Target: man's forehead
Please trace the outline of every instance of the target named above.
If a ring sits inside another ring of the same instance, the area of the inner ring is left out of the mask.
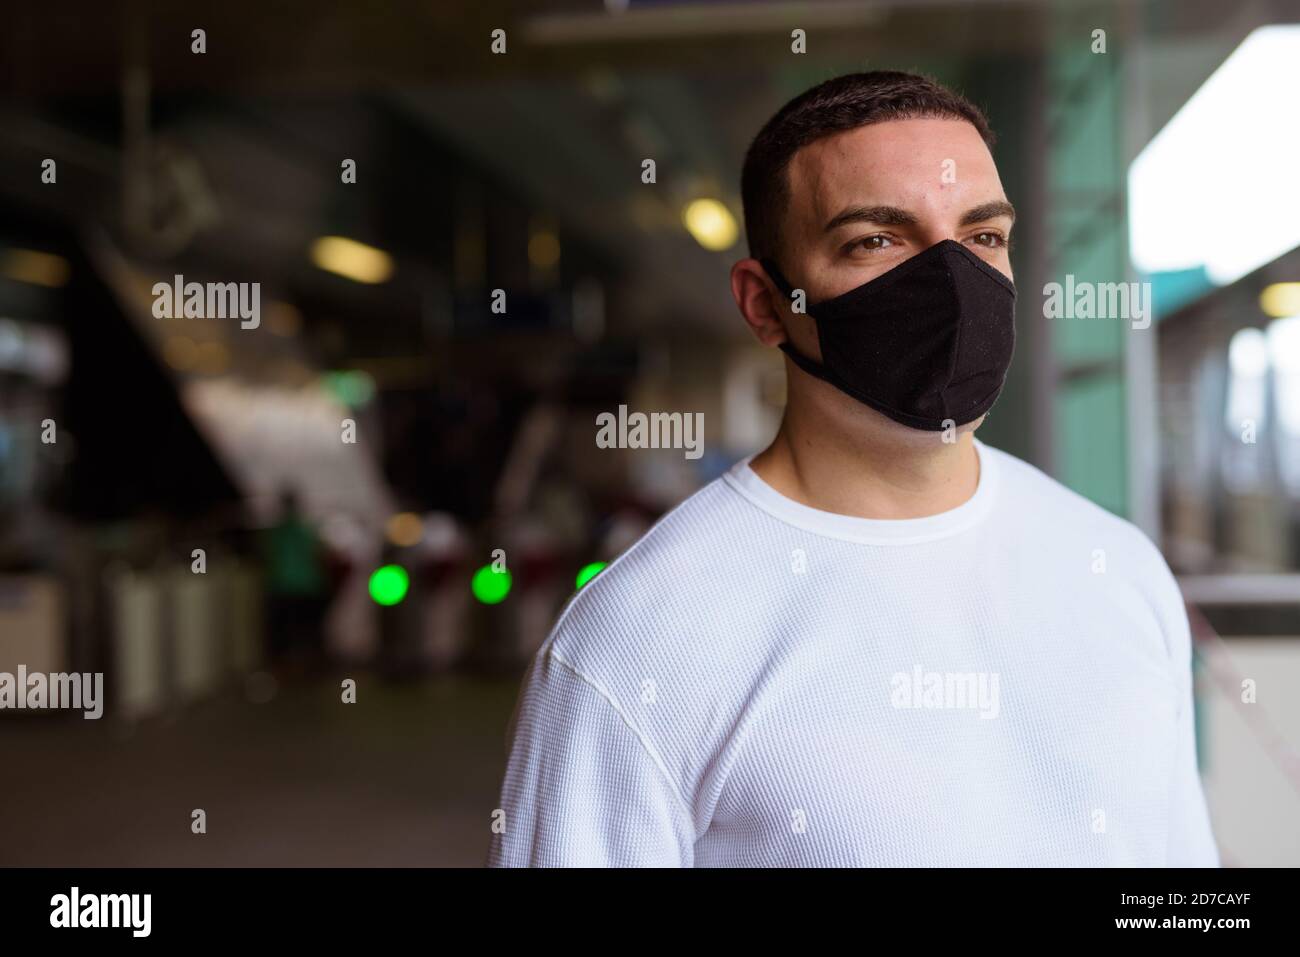
[[[995,164],[977,129],[963,120],[939,119],[887,121],[826,136],[798,150],[789,162],[789,213],[801,219],[811,217],[821,224],[837,214],[846,203],[907,206],[912,196],[940,183],[945,171],[951,170],[951,182],[979,184],[982,192],[1001,192]]]

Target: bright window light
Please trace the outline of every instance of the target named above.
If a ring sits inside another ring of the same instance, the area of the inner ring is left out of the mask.
[[[1275,435],[1275,452],[1278,469],[1282,482],[1293,497],[1300,498],[1300,315],[1276,319],[1267,327],[1267,340],[1274,377],[1275,400],[1279,425]]]
[[[1134,265],[1143,273],[1189,269],[1203,265],[1212,282],[1228,284],[1300,245],[1300,189],[1296,189],[1297,161],[1300,157],[1300,125],[1294,117],[1294,98],[1286,92],[1300,89],[1300,25],[1262,27],[1252,32],[1141,152],[1128,171],[1130,244]]]
[[[1278,417],[1282,428],[1293,443],[1300,434],[1300,316],[1275,319],[1268,327],[1266,336],[1270,360],[1274,370]]]
[[[1253,421],[1259,428],[1264,425],[1267,409],[1266,377],[1269,365],[1269,351],[1265,333],[1260,329],[1249,327],[1237,331],[1232,337],[1229,347],[1229,378],[1225,425],[1229,432],[1235,433],[1242,429],[1245,421]]]

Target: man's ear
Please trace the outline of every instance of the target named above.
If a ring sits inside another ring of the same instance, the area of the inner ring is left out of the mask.
[[[783,297],[757,259],[751,257],[738,261],[731,269],[731,289],[739,311],[755,337],[765,345],[775,347],[789,339],[783,323],[787,305]]]

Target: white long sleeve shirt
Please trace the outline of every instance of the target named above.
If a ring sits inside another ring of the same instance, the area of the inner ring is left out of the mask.
[[[509,729],[510,751],[488,863],[493,866],[1219,866],[1196,762],[1188,621],[1179,590],[1160,553],[1141,532],[1025,463],[976,440],[981,470],[975,495],[953,510],[914,520],[861,519],[817,510],[782,496],[742,462],[677,507],[571,600],[528,670]]]

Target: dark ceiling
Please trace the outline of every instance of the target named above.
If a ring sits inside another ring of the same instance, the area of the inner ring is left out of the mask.
[[[375,207],[401,197],[403,181],[454,194],[458,183],[438,180],[440,157],[449,152],[484,170],[490,182],[559,220],[565,233],[625,278],[619,322],[740,335],[726,283],[726,268],[744,249],[707,253],[681,228],[679,209],[694,194],[716,195],[739,215],[738,174],[743,151],[760,124],[782,101],[825,75],[867,66],[918,67],[955,83],[1004,61],[1042,56],[1059,24],[1053,13],[1068,6],[1072,23],[1105,23],[1120,38],[1140,30],[1152,56],[1150,122],[1156,126],[1180,104],[1248,27],[1244,20],[1270,16],[1271,3],[1245,8],[1209,1],[1056,4],[991,0],[791,3],[632,2],[619,14],[598,2],[288,2],[270,3],[133,3],[30,5],[8,11],[0,42],[0,82],[5,90],[0,171],[9,196],[51,216],[117,215],[123,154],[121,93],[129,64],[148,78],[151,129],[194,156],[216,211],[189,251],[212,261],[248,262],[302,277],[302,249],[331,219],[354,223],[381,243],[413,240],[389,234],[398,218]],[[333,201],[339,156],[357,157],[364,187],[387,178],[387,188],[346,209]],[[34,161],[54,151],[68,159],[61,190],[42,192],[29,175]],[[638,182],[640,158],[658,157],[661,189],[648,190]],[[788,36],[795,25],[809,32],[809,57],[791,56]],[[506,30],[507,54],[490,53],[490,33]],[[206,30],[207,53],[191,53],[191,30]]]

